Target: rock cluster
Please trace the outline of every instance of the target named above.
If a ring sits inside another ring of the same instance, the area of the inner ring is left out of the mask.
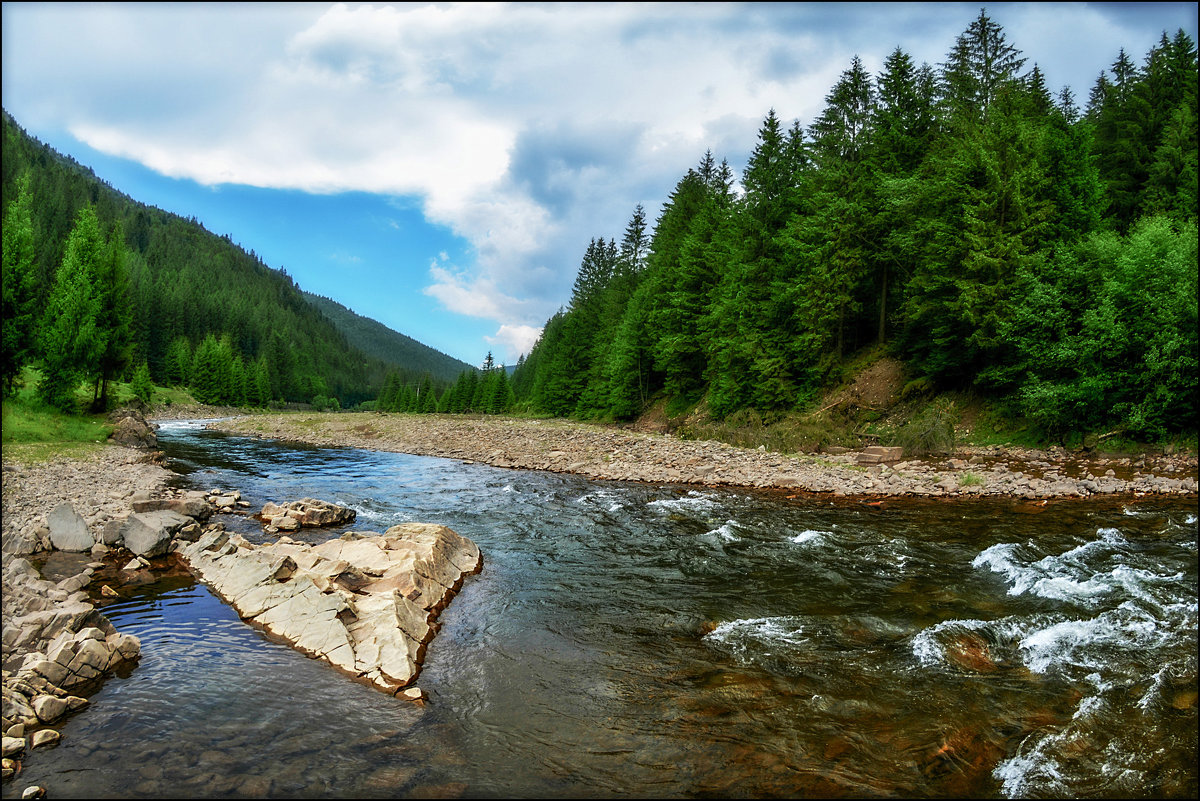
[[[258,516],[264,524],[266,533],[275,533],[279,531],[293,531],[303,527],[325,527],[349,524],[356,520],[356,510],[313,498],[304,499],[283,504],[267,502]]]
[[[70,694],[73,689],[97,680],[120,663],[137,658],[141,650],[138,638],[118,633],[112,625],[89,601],[83,589],[91,580],[95,564],[84,569],[82,573],[56,582],[43,580],[30,562],[16,555],[5,555],[4,566],[2,721],[3,737],[4,777],[8,778],[16,768],[7,761],[20,757],[25,750],[58,742],[58,732],[44,728],[57,723],[68,713],[86,705],[86,699]]]
[[[382,534],[353,531],[315,546],[299,543],[285,536],[273,544],[253,545],[239,535],[213,531],[178,551],[193,572],[236,609],[240,616],[303,652],[366,681],[383,691],[420,700],[421,692],[409,686],[416,677],[428,643],[435,633],[437,616],[461,586],[464,576],[480,571],[483,559],[474,543],[441,525],[409,523],[392,527]]]

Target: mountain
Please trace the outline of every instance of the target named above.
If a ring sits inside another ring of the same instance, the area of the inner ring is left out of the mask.
[[[105,237],[119,230],[124,240],[131,336],[130,367],[146,361],[155,383],[192,385],[195,354],[218,342],[234,373],[268,372],[271,401],[307,402],[320,395],[336,397],[343,408],[376,397],[387,373],[400,369],[420,374],[428,370],[438,383],[449,383],[468,366],[333,303],[304,293],[284,271],[269,268],[258,255],[244,251],[226,235],[213,234],[197,221],[137,201],[98,178],[92,170],[31,137],[4,110],[0,203],[6,211],[18,194],[19,181],[27,176],[32,203],[34,308],[46,308],[69,237],[83,208],[92,207]],[[229,402],[246,402],[232,388]]]
[[[435,381],[452,382],[464,371],[473,369],[473,366],[434,349],[404,334],[397,332],[370,318],[364,317],[331,299],[304,291],[303,296],[325,315],[345,337],[348,343],[368,356],[382,361],[418,377],[427,371]]]

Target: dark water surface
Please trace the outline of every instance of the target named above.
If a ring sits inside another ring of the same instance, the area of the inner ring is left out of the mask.
[[[226,436],[179,423],[163,425],[159,441],[189,488],[238,488],[254,506],[312,495],[358,509],[357,530],[381,531],[404,520],[443,523],[479,543],[485,564],[447,608],[418,683],[431,697],[425,708],[384,695],[255,632],[203,587],[181,578],[142,588],[143,596],[105,608],[114,625],[143,642],[137,668],[109,680],[64,728],[61,746],[32,754],[5,798],[36,782],[54,797],[691,796],[1194,797],[1197,793],[1197,529],[1195,500],[1049,504],[1046,508],[999,501],[885,503],[881,508],[770,494],[608,482],[389,453],[296,447]]]

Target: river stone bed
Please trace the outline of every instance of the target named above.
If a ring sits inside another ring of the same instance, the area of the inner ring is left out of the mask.
[[[325,447],[356,447],[459,459],[502,467],[569,473],[600,479],[778,489],[846,495],[883,496],[1013,496],[1030,500],[1122,494],[1193,494],[1198,491],[1196,457],[1169,456],[1111,457],[1095,454],[1073,454],[1057,447],[1042,452],[995,448],[961,449],[952,456],[861,464],[863,453],[785,455],[760,449],[748,450],[713,441],[682,440],[675,437],[557,420],[490,419],[440,415],[386,415],[375,413],[260,415],[213,421],[207,427],[229,433],[300,442]]]

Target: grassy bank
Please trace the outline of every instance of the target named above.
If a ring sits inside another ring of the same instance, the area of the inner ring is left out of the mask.
[[[41,462],[60,457],[82,458],[102,448],[114,428],[106,419],[106,415],[86,413],[66,414],[46,404],[36,396],[36,387],[41,374],[35,369],[27,367],[23,372],[15,395],[3,401],[3,460],[24,463]],[[155,387],[153,397],[156,404],[174,404],[195,403],[187,393],[179,389]],[[115,382],[110,384],[111,404],[115,407],[134,399],[134,394],[127,383]],[[75,391],[77,409],[86,409],[92,399],[92,387],[82,383]]]

